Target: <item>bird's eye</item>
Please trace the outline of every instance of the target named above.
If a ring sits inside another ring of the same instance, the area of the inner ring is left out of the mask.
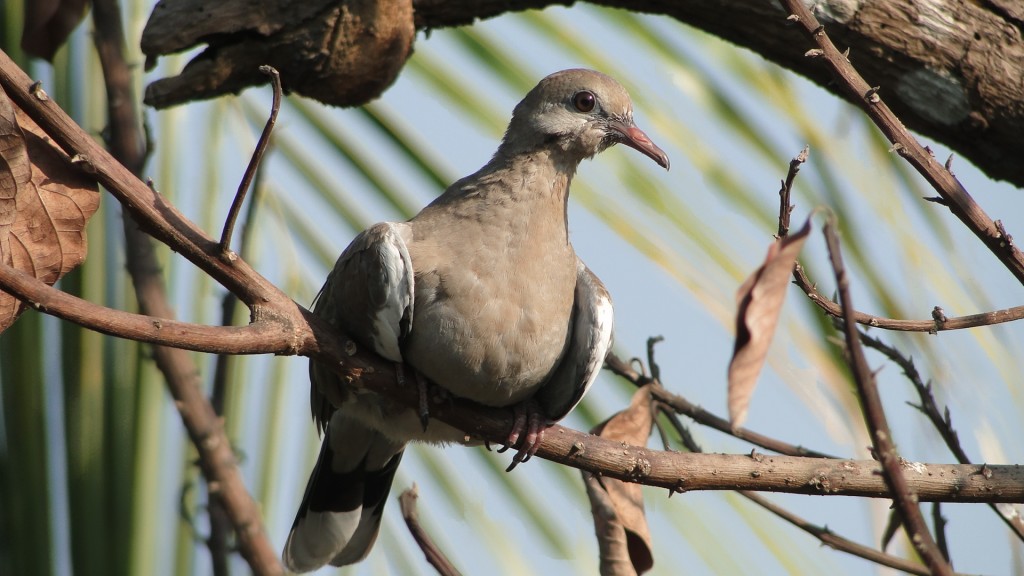
[[[575,108],[580,112],[589,113],[595,108],[596,100],[594,94],[588,91],[582,91],[573,95],[572,101]]]

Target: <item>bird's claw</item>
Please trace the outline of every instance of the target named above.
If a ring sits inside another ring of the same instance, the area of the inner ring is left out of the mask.
[[[514,409],[515,418],[505,446],[497,452],[503,452],[513,447],[518,449],[506,471],[510,473],[519,463],[527,461],[536,454],[542,442],[545,430],[553,424],[534,401],[530,400],[517,405]]]

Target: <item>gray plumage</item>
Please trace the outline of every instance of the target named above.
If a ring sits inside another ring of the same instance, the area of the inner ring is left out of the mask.
[[[503,140],[491,160],[477,172],[458,181],[407,223],[378,223],[357,236],[339,258],[316,301],[313,311],[366,347],[395,362],[403,362],[455,396],[498,407],[531,405],[548,424],[563,417],[577,404],[596,377],[612,340],[611,300],[601,281],[578,259],[569,240],[566,210],[569,186],[579,163],[618,142],[630,145],[668,169],[668,157],[633,124],[631,102],[625,90],[610,77],[590,70],[567,70],[545,77],[516,107]],[[363,559],[375,540],[385,499],[407,441],[461,442],[464,433],[433,419],[425,431],[415,411],[371,392],[350,389],[325,365],[310,363],[312,409],[316,422],[328,434],[284,551],[284,564],[294,571],[308,571],[327,563],[343,566]]]

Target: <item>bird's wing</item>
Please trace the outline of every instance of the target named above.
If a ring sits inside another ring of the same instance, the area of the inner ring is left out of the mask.
[[[381,356],[395,362],[402,362],[400,343],[412,328],[414,297],[414,276],[412,263],[406,244],[412,234],[408,223],[378,223],[360,233],[342,253],[315,301],[313,312],[354,339],[357,345],[368,346]],[[319,428],[324,430],[335,408],[345,402],[347,392],[330,367],[311,361],[310,366],[312,412]]]
[[[577,278],[570,336],[565,352],[552,376],[537,393],[537,399],[551,420],[559,420],[569,413],[581,400],[595,380],[604,362],[612,341],[613,325],[613,310],[610,295],[600,280],[577,257]]]

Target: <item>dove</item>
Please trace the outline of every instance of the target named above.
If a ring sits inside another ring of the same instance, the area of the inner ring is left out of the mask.
[[[669,157],[634,123],[630,96],[616,80],[595,70],[571,69],[548,75],[518,103],[496,153],[480,170],[452,184],[410,221],[378,223],[359,234],[342,253],[315,301],[313,312],[363,346],[398,365],[398,375],[423,386],[435,386],[450,395],[494,407],[512,407],[516,418],[506,444],[518,449],[510,468],[534,455],[548,427],[571,411],[595,381],[612,341],[613,313],[610,296],[601,281],[577,258],[569,237],[567,206],[570,184],[580,163],[616,144],[626,144],[668,170]],[[407,442],[422,441],[441,444],[465,441],[466,433],[437,420],[429,420],[425,402],[419,411],[370,391],[355,389],[341,381],[329,366],[313,361],[310,366],[312,411],[318,427],[326,435],[282,556],[286,567],[297,572],[356,563],[368,554],[378,534],[385,501]]]

